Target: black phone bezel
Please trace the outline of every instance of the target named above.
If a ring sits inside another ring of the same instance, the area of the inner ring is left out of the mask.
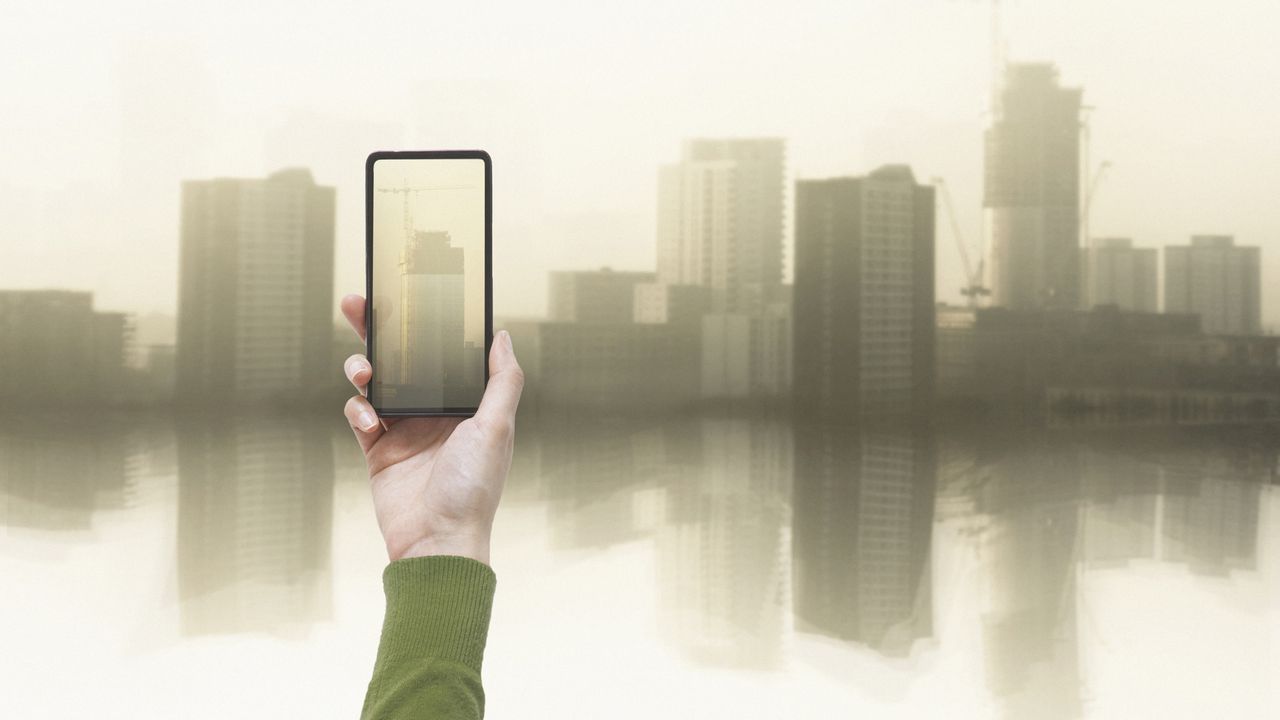
[[[492,162],[489,154],[482,150],[415,150],[411,151],[375,151],[367,157],[365,167],[365,248],[366,256],[365,295],[366,355],[372,368],[376,368],[374,335],[375,331],[372,319],[373,277],[373,214],[374,192],[373,176],[375,163],[380,160],[479,159],[484,163],[484,211],[485,219],[484,242],[485,321],[484,384],[486,388],[489,380],[488,358],[493,341],[492,282]],[[368,386],[368,399],[377,414],[382,417],[471,417],[477,412],[478,406],[431,408],[386,409],[379,407],[380,403],[371,380]]]

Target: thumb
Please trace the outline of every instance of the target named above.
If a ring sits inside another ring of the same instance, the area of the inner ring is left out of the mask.
[[[515,356],[510,335],[504,330],[494,336],[489,358],[490,378],[476,416],[490,422],[513,419],[517,408],[524,384],[524,374]]]

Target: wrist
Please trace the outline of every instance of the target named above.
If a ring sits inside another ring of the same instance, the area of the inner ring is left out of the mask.
[[[440,556],[454,556],[470,558],[486,565],[490,563],[490,544],[488,535],[484,533],[449,535],[433,535],[420,538],[398,552],[388,547],[388,553],[392,561],[417,557]]]

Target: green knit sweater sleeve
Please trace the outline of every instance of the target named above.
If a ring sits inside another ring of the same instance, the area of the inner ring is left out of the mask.
[[[379,649],[361,716],[362,720],[398,720],[406,718],[457,719],[483,718],[484,696],[480,674],[496,581],[491,567],[466,557],[434,556],[399,560],[389,564],[383,574],[386,608]]]

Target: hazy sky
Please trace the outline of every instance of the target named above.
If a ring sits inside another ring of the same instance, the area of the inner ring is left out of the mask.
[[[319,182],[338,186],[338,292],[362,289],[362,161],[372,148],[481,147],[494,155],[496,313],[534,315],[545,308],[546,270],[599,267],[652,268],[657,165],[676,159],[682,139],[694,136],[781,136],[788,140],[789,173],[801,177],[864,173],[882,162],[909,162],[921,180],[946,176],[972,244],[978,231],[982,131],[990,76],[988,3],[976,0],[885,0],[810,2],[493,3],[420,3],[255,2],[3,3],[0,12],[0,287],[65,287],[95,290],[101,309],[173,312],[176,293],[178,183],[183,177],[260,176],[286,165],[309,165]],[[1142,247],[1184,242],[1192,233],[1229,233],[1264,248],[1264,320],[1280,322],[1280,295],[1265,288],[1280,272],[1280,93],[1280,55],[1275,40],[1280,4],[1267,0],[1005,0],[1006,35],[1012,60],[1054,60],[1068,84],[1081,85],[1093,110],[1092,158],[1114,163],[1093,204],[1094,235],[1133,236]],[[939,296],[953,299],[961,283],[956,250],[940,217]]]

